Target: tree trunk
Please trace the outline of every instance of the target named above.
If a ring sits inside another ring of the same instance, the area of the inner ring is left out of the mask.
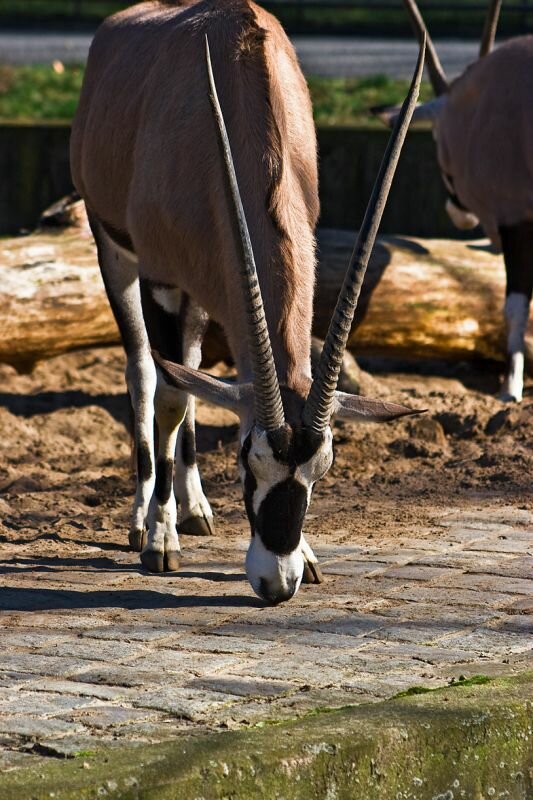
[[[504,352],[504,333],[503,308],[505,275],[501,256],[494,256],[484,243],[441,240],[423,240],[404,237],[382,237],[376,246],[369,268],[349,345],[354,354],[453,359],[487,358],[501,360]],[[0,326],[0,361],[11,364],[20,371],[30,371],[35,362],[72,350],[90,346],[114,344],[119,341],[117,329],[107,303],[96,259],[94,244],[83,218],[74,227],[41,229],[30,236],[0,240],[0,300],[2,307]],[[319,234],[319,268],[315,307],[314,335],[324,339],[356,235],[342,231],[321,230]],[[211,325],[204,346],[204,362],[207,366],[230,355],[217,326]],[[529,359],[533,356],[533,324],[530,320],[528,332]]]

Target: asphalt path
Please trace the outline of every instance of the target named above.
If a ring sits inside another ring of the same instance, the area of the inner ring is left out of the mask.
[[[293,40],[304,71],[308,75],[331,77],[356,77],[381,73],[395,77],[410,78],[416,59],[417,47],[414,41],[360,38],[294,36]],[[47,63],[57,59],[65,63],[79,63],[85,61],[92,36],[84,33],[44,32],[0,32],[0,63],[17,64]],[[439,40],[436,45],[448,77],[454,77],[476,58],[478,44],[470,41],[448,40]]]

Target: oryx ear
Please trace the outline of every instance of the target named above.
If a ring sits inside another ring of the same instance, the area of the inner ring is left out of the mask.
[[[166,360],[156,351],[152,349],[152,355],[157,366],[163,374],[166,381],[183,391],[192,394],[206,402],[228,409],[239,415],[248,395],[252,393],[252,386],[247,384],[242,385],[230,383],[194,369]]]
[[[414,110],[411,123],[423,122],[428,122],[435,123],[438,115],[447,101],[447,95],[442,95],[438,97],[421,104],[418,104]],[[401,109],[401,105],[394,105],[390,106],[384,105],[381,105],[370,108],[372,114],[380,119],[387,127],[392,128]]]
[[[399,404],[369,398],[337,391],[335,397],[333,416],[338,418],[356,422],[388,422],[406,416],[410,416],[425,412],[426,409],[414,410]]]

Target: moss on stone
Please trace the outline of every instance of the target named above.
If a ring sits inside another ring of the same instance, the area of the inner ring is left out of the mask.
[[[533,738],[532,734],[533,672],[490,682],[463,681],[461,692],[450,687],[425,694],[402,697],[384,703],[355,707],[265,728],[178,738],[164,744],[127,746],[103,749],[93,757],[62,762],[37,761],[36,765],[0,776],[0,796],[5,800],[53,798],[63,800],[105,797],[163,800],[181,798],[248,800],[256,798],[359,800],[487,800],[491,797],[524,800],[533,796]]]

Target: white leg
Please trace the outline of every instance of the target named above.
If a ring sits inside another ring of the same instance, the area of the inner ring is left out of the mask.
[[[155,395],[155,415],[159,438],[154,492],[149,505],[147,542],[141,554],[141,560],[147,569],[158,572],[177,569],[179,565],[180,548],[177,530],[177,508],[173,485],[174,464],[176,459],[176,495],[182,503],[186,513],[192,514],[191,519],[205,519],[212,519],[211,511],[202,491],[194,456],[194,406],[187,412],[189,396],[168,383],[158,369],[157,387]],[[197,368],[201,358],[201,341],[208,319],[203,311],[178,289],[153,285],[148,281],[140,281],[144,316],[150,340],[154,348],[171,360]],[[181,444],[177,448],[178,437]]]
[[[179,568],[180,548],[177,530],[177,514],[176,501],[173,490],[174,457],[179,426],[185,416],[187,395],[168,386],[159,371],[155,399],[155,416],[157,424],[159,440],[156,467],[155,489],[150,502],[147,521],[148,529],[147,542],[141,554],[141,561],[148,570],[156,572],[171,571]]]
[[[529,316],[529,299],[524,293],[512,292],[507,296],[504,310],[507,327],[507,340],[508,370],[499,397],[506,402],[521,402],[523,395],[525,335]]]
[[[119,245],[106,233],[97,220],[92,219],[91,224],[97,245],[99,262],[109,300],[120,331],[127,358],[126,379],[134,414],[134,434],[136,458],[137,485],[129,537],[130,545],[137,551],[141,550],[145,533],[149,502],[153,492],[155,479],[154,460],[154,434],[153,430],[154,408],[153,404],[156,385],[156,374],[142,312],[137,261],[135,255]]]
[[[192,535],[214,535],[213,514],[204,493],[196,460],[196,451],[194,426],[195,422],[195,398],[191,395],[189,399],[186,415],[179,432],[176,451],[175,490],[176,496],[179,501],[181,513],[179,527],[180,533]]]

